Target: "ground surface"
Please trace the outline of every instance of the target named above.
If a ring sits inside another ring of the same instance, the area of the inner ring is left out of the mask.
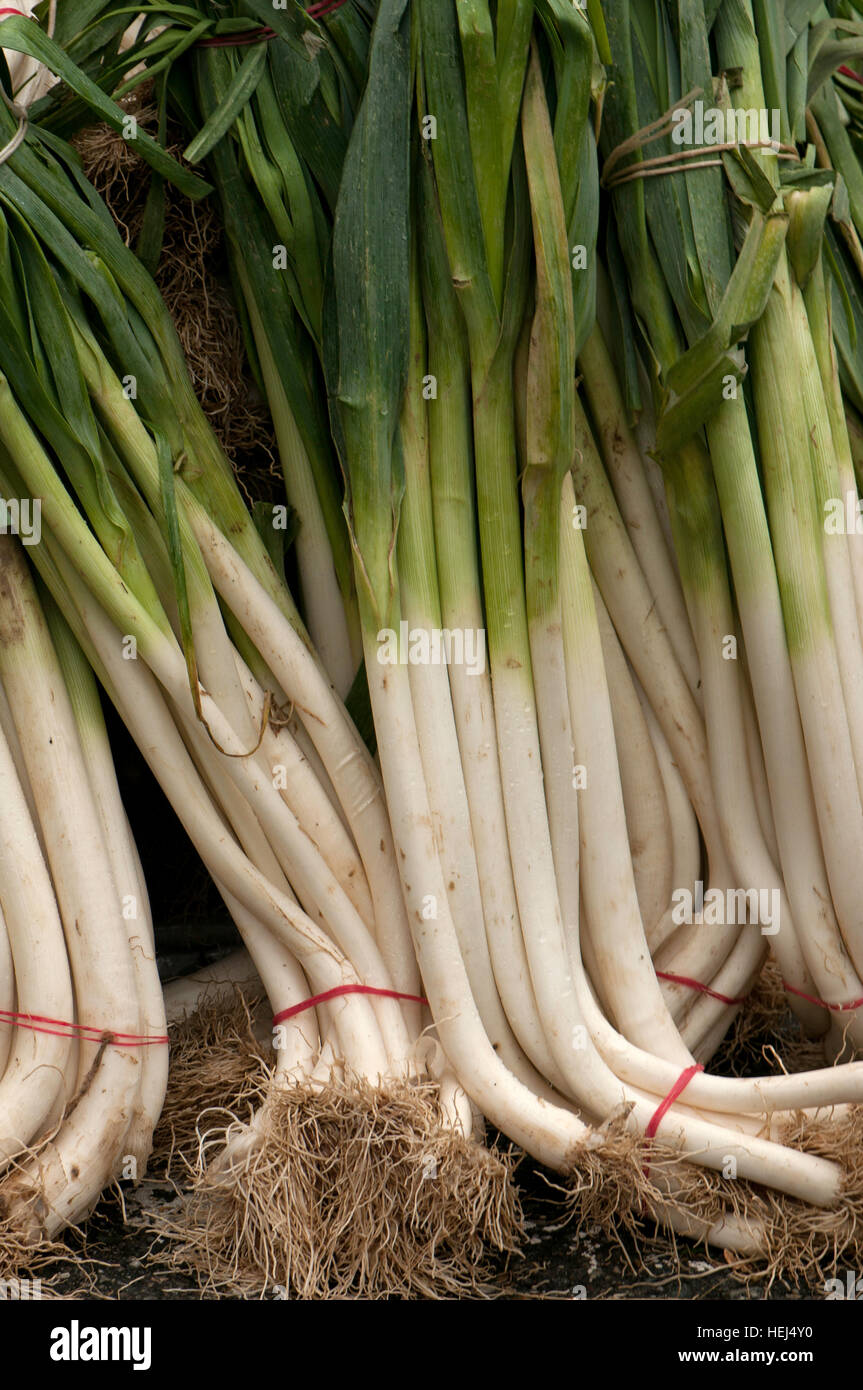
[[[490,1291],[492,1296],[514,1299],[595,1300],[739,1300],[768,1298],[777,1301],[818,1298],[819,1290],[793,1288],[778,1281],[768,1290],[756,1284],[747,1288],[701,1250],[681,1246],[678,1260],[668,1243],[658,1238],[643,1244],[640,1255],[631,1243],[607,1239],[596,1226],[577,1231],[565,1218],[559,1199],[535,1165],[523,1164],[519,1176],[526,1217],[527,1240],[521,1255],[502,1267]],[[68,1239],[70,1254],[78,1259],[53,1267],[54,1287],[60,1297],[83,1296],[82,1273],[86,1273],[89,1297],[111,1300],[200,1300],[203,1296],[194,1281],[161,1263],[168,1243],[152,1235],[150,1214],[170,1207],[177,1199],[170,1183],[147,1179],[135,1189],[127,1188],[122,1203],[110,1197],[89,1223],[84,1245],[73,1236]]]

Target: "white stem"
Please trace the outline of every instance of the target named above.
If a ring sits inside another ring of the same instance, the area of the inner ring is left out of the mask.
[[[700,679],[698,658],[680,582],[659,518],[638,445],[630,429],[614,366],[598,324],[590,335],[579,356],[579,367],[606,469],[626,528],[680,666],[692,694],[697,702]]]
[[[148,1036],[164,1036],[167,1028],[161,984],[156,962],[153,926],[146,887],[120,792],[94,678],[74,640],[60,618],[51,619],[57,648],[75,714],[90,785],[100,817],[102,831],[127,926],[129,950],[133,962],[141,1015],[141,1031]],[[168,1048],[159,1044],[140,1048],[141,1079],[138,1106],[125,1141],[126,1149],[144,1166],[151,1150],[153,1133],[163,1106],[168,1080]]]
[[[346,813],[364,865],[375,908],[381,950],[397,989],[410,994],[419,994],[419,980],[399,886],[391,834],[380,784],[372,761],[333,691],[329,688],[301,639],[203,510],[189,501],[189,515],[215,586],[292,700],[328,771]],[[415,1016],[406,1008],[409,1021]]]
[[[569,473],[563,483],[560,529],[563,638],[566,662],[566,685],[577,764],[585,769],[584,785],[579,794],[579,825],[581,845],[582,887],[588,920],[597,925],[590,937],[607,995],[622,1032],[635,1043],[685,1066],[691,1061],[668,1012],[654,972],[639,909],[630,854],[610,702],[590,576],[581,531],[572,526],[576,496]]]
[[[553,1092],[526,1057],[512,1031],[499,997],[490,957],[470,816],[446,666],[429,663],[410,664],[408,674],[435,840],[446,887],[449,908],[456,930],[468,979],[487,1036],[509,1070],[536,1093],[551,1101]],[[432,631],[438,624],[420,611],[407,584],[401,584],[405,616],[412,630]],[[437,911],[438,904],[431,902],[426,905],[431,915]]]
[[[72,967],[78,1021],[109,1033],[140,1034],[141,1020],[126,926],[67,691],[24,558],[12,537],[0,537],[0,672],[14,716],[47,849]],[[141,1073],[137,1051],[110,1041],[105,1045],[88,1042],[80,1044],[79,1094],[50,1149],[56,1162],[40,1158],[37,1178],[46,1212],[45,1229],[54,1231],[87,1213],[115,1172],[132,1109],[137,1102]]]
[[[70,1021],[73,1017],[73,994],[64,936],[53,888],[6,739],[0,729],[0,894],[3,904],[3,1009]],[[0,1084],[0,1165],[6,1166],[39,1132],[63,1086],[63,1067],[70,1050],[70,1039],[21,1027],[3,1025],[6,1061]]]
[[[611,704],[628,836],[637,896],[648,942],[652,948],[656,928],[669,906],[674,878],[673,833],[663,780],[650,734],[628,664],[598,589],[594,583],[593,593]]]
[[[351,965],[326,934],[254,867],[229,833],[203,787],[152,675],[141,661],[127,662],[122,659],[117,631],[81,585],[75,573],[60,554],[54,554],[63,579],[76,604],[104,672],[103,683],[211,874],[225,887],[296,956],[318,992],[359,980]],[[350,1030],[352,1052],[362,1061],[364,1071],[371,1076],[385,1073],[388,1065],[374,1014],[365,997],[352,995],[340,1000],[340,1015],[345,1015],[344,1030]]]
[[[693,894],[696,881],[701,877],[701,848],[697,818],[691,804],[682,778],[673,758],[667,742],[639,681],[633,674],[633,680],[653,746],[665,794],[671,827],[672,851],[672,867],[671,890],[682,889]],[[654,956],[676,929],[670,910],[666,910],[647,937]]]
[[[262,736],[261,753],[284,800],[315,844],[369,929],[375,930],[373,906],[362,862],[350,835],[308,760],[287,727],[275,727],[271,720]],[[264,693],[238,653],[234,652],[235,661],[248,698],[254,722],[260,729],[264,708]]]
[[[467,797],[482,898],[483,917],[495,981],[506,1015],[520,1044],[538,1071],[556,1086],[562,1079],[548,1046],[538,1014],[524,946],[508,846],[490,675],[485,660],[480,670],[469,671],[464,663],[449,666],[449,682],[457,733],[459,754]],[[480,595],[473,586],[466,585],[457,605],[443,608],[443,624],[452,631],[485,632]]]

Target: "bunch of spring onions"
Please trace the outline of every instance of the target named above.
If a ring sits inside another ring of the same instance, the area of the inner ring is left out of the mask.
[[[457,1287],[473,1279],[480,1234],[507,1242],[508,1168],[472,1141],[475,1114],[437,1045],[423,1039],[420,983],[378,771],[328,678],[192,392],[173,326],[151,280],[82,175],[73,150],[32,118],[25,139],[0,167],[3,290],[0,308],[0,487],[5,500],[41,506],[41,540],[29,553],[35,568],[177,813],[230,910],[276,1014],[274,1073],[251,1122],[225,1126],[208,1174],[201,1262],[212,1269],[223,1251],[235,1285],[262,1295],[271,1279],[295,1291]],[[37,1209],[49,1235],[71,1216],[59,1199],[63,1154],[28,1184],[0,1186],[11,1245]],[[0,37],[46,61],[117,130],[125,116],[30,20],[12,19]],[[208,188],[141,133],[134,138],[156,172],[196,196]],[[341,1136],[324,1170],[315,1149],[303,1169],[297,1156],[329,1126]],[[124,1106],[127,1078],[104,1063],[103,1104]],[[117,1173],[113,1149],[99,1168],[80,1165],[91,1194]],[[118,1019],[106,1007],[90,1011],[107,1030],[135,1032],[117,991]],[[236,1232],[243,1232],[257,1259],[251,1275],[235,1265]],[[394,1238],[390,1213],[394,1199],[409,1214]],[[430,1162],[442,1181],[425,1182]],[[4,113],[2,139],[16,119]],[[107,964],[103,989],[115,987]]]
[[[164,1010],[145,883],[118,788],[94,678],[66,624],[47,594],[38,595],[19,538],[0,535],[0,1051],[0,1149],[4,1197],[18,1218],[4,1223],[2,1253],[24,1258],[33,1239],[84,1219],[111,1180],[143,1174],[164,1099],[168,1068]],[[38,544],[38,516],[20,532]]]
[[[751,0],[593,0],[585,11],[562,0],[387,0],[322,19],[245,0],[229,16],[201,1],[188,8],[148,6],[132,47],[119,51],[125,8],[57,6],[68,92],[45,99],[38,170],[26,143],[0,171],[15,285],[39,249],[58,285],[5,331],[4,481],[46,499],[45,578],[223,890],[278,1013],[292,1000],[352,978],[425,996],[452,1076],[490,1122],[542,1162],[574,1177],[586,1208],[618,1205],[746,1257],[802,1262],[856,1248],[861,1064],[740,1080],[703,1072],[760,971],[768,944],[802,1027],[837,1053],[858,1043],[860,998],[861,675],[859,537],[822,525],[831,500],[854,494],[859,271],[852,199],[858,150],[833,101],[855,116],[842,68],[863,47],[859,25],[804,3],[782,16]],[[343,693],[362,649],[384,787],[326,680],[185,386],[168,326],[145,278],[83,193],[68,215],[43,170],[81,119],[81,100],[117,122],[98,90],[121,96],[146,75],[190,133],[186,153],[217,190],[252,354],[277,427],[288,496],[299,515],[304,613]],[[315,1085],[335,1067],[374,1079],[415,1057],[410,1008],[348,995],[294,1065]],[[266,780],[277,754],[264,692],[294,706],[317,783],[348,819],[344,861],[308,822],[304,792],[291,806],[319,857],[303,858]],[[712,112],[778,111],[778,152],[748,133],[690,160],[673,137],[699,92]],[[247,1154],[273,1152],[266,1112],[213,1166],[255,1208]],[[291,1223],[283,1202],[281,1236],[246,1242],[243,1259],[265,1263]],[[70,342],[68,375],[38,370],[49,343]],[[133,633],[142,659],[127,675],[115,644]],[[96,236],[98,276],[66,244]],[[0,43],[33,44],[25,21],[0,26]],[[345,478],[344,526],[333,503],[335,449]],[[434,659],[443,633],[463,659]],[[57,478],[61,463],[91,530]]]

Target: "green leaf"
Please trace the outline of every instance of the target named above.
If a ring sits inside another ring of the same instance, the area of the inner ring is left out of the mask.
[[[150,274],[155,275],[160,260],[164,236],[166,205],[164,181],[160,175],[152,173],[138,237],[135,248],[137,256]],[[166,78],[160,78],[157,83],[158,121],[158,135],[160,143],[164,144],[166,139],[168,82]]]
[[[819,260],[824,234],[824,224],[834,193],[833,180],[826,184],[805,189],[795,188],[786,195],[785,204],[789,216],[788,231],[786,242],[794,277],[801,288],[805,288]]]
[[[407,0],[382,0],[372,35],[368,82],[348,146],[334,226],[332,247],[337,374],[328,384],[332,409],[338,417],[344,451],[342,460],[348,482],[346,509],[357,568],[381,627],[394,597],[392,562],[404,476],[393,449],[408,366],[409,342],[409,249],[411,62]]]
[[[182,646],[186,663],[189,685],[197,716],[205,724],[202,711],[190,605],[189,601],[176,496],[173,460],[168,442],[160,432],[154,434],[157,451],[159,470],[160,494],[165,519],[166,535],[179,619]]]
[[[212,110],[203,127],[187,146],[184,152],[185,158],[193,163],[201,162],[225,135],[253,95],[266,67],[268,57],[265,43],[253,47],[240,63],[218,106]]]
[[[535,48],[528,67],[522,111],[522,129],[532,220],[536,270],[535,307],[530,339],[527,379],[527,466],[548,470],[557,479],[553,491],[556,523],[561,484],[574,456],[573,400],[575,369],[575,349],[571,273],[564,209],[553,136]]]
[[[657,420],[657,448],[663,455],[670,456],[678,452],[721,406],[723,381],[729,375],[741,381],[746,364],[735,348],[764,311],[786,239],[788,217],[778,213],[765,218],[754,214],[717,315],[710,329],[667,371],[663,384],[664,400]]]

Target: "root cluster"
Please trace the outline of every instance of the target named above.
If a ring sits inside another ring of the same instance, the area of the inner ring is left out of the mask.
[[[154,1135],[150,1168],[168,1174],[179,1168],[185,1172],[194,1164],[201,1137],[200,1123],[206,1123],[208,1112],[226,1107],[234,1109],[241,1104],[244,1095],[253,1090],[265,1053],[254,1032],[254,1002],[237,989],[231,1001],[204,999],[193,1015],[171,1028],[171,1056],[169,1084],[162,1113]]]
[[[262,1075],[259,1106],[249,1123],[229,1115],[203,1137],[182,1219],[159,1230],[174,1239],[173,1261],[218,1291],[243,1298],[444,1297],[488,1292],[488,1251],[514,1251],[522,1229],[519,1202],[513,1182],[514,1157],[467,1140],[444,1124],[433,1085],[392,1082],[380,1089],[357,1077],[316,1087],[280,1085]]]

